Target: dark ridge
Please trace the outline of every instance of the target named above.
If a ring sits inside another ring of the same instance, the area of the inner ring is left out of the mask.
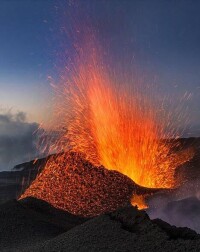
[[[67,225],[67,231],[70,227],[74,227],[75,225],[79,225],[84,222],[90,219],[88,218],[74,215],[66,211],[64,211],[60,209],[55,208],[45,201],[31,197],[27,197],[29,198],[22,199],[17,202],[25,209],[33,211],[43,215],[47,218],[49,222],[51,222],[56,225],[66,228],[66,223]]]
[[[185,227],[180,227],[172,226],[166,222],[160,219],[157,219],[151,220],[145,211],[139,211],[136,207],[128,206],[128,207],[120,209],[114,212],[109,214],[110,218],[121,223],[121,227],[126,230],[130,232],[137,233],[139,233],[141,228],[145,222],[151,222],[156,225],[160,228],[168,235],[169,239],[175,240],[179,239],[188,240],[200,239],[200,235],[198,234],[194,231],[189,228]]]
[[[109,214],[111,220],[114,220],[121,223],[121,228],[130,232],[139,232],[140,230],[140,223],[141,223],[147,220],[149,221],[150,220],[148,215],[147,215],[145,211],[139,211],[136,207],[130,206],[125,207],[127,208],[121,208],[112,213]]]
[[[195,232],[196,231],[189,229],[191,228],[184,227],[180,227],[172,226],[166,222],[160,219],[155,219],[151,221],[162,229],[168,235],[169,239],[175,240],[179,239],[188,240],[195,240],[200,239],[200,235]]]
[[[23,248],[26,251],[32,251],[31,248],[35,244],[43,242],[67,231],[83,223],[88,220],[85,218],[81,218],[77,216],[71,214],[54,208],[47,203],[33,198],[29,198],[21,201],[14,200],[0,205],[0,251],[22,251]],[[29,247],[26,249],[24,248]]]
[[[74,252],[79,251],[83,252],[94,251],[112,251],[126,252],[139,251],[143,252],[150,251],[159,252],[184,251],[188,252],[195,251],[200,251],[200,236],[190,229],[184,228],[177,228],[166,223],[160,220],[150,220],[145,211],[140,211],[135,207],[129,206],[117,210],[108,214],[104,214],[94,218],[89,219],[74,215],[54,208],[46,202],[32,198],[28,198],[18,201],[14,200],[0,205],[0,252],[12,251],[19,252],[48,252],[63,251]]]
[[[46,252],[65,251],[72,252],[79,251],[83,252],[94,251],[107,251],[114,252],[112,251],[127,252],[137,251],[144,252],[148,251],[157,252],[170,252],[174,251],[179,252],[185,251],[186,252],[195,252],[200,251],[200,238],[196,233],[189,230],[185,231],[185,229],[176,229],[177,234],[175,239],[170,239],[168,232],[172,237],[175,228],[169,225],[166,232],[166,226],[155,221],[151,221],[148,216],[144,211],[140,211],[133,207],[128,206],[111,213],[98,216],[58,236],[39,245],[34,246],[32,251],[37,252]],[[165,228],[161,228],[161,225],[163,225]]]

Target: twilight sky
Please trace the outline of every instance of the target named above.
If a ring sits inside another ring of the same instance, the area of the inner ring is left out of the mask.
[[[49,72],[52,66],[51,59],[51,50],[48,45],[52,35],[50,31],[51,25],[51,19],[53,22],[53,14],[54,8],[53,1],[39,0],[2,0],[0,3],[0,81],[0,107],[8,109],[11,108],[15,110],[25,111],[30,119],[34,121],[40,119],[41,111],[43,112],[45,104],[47,100],[49,88],[46,80]],[[45,23],[47,18],[50,23]]]
[[[61,49],[59,35],[62,24],[60,18],[65,10],[75,20],[81,18],[71,10],[71,5],[75,2],[79,3],[79,14],[83,13],[89,17],[94,28],[99,31],[99,39],[102,46],[110,45],[109,50],[114,66],[116,62],[120,62],[125,69],[129,69],[132,64],[136,65],[142,73],[150,74],[152,78],[156,77],[156,81],[164,94],[171,96],[181,96],[186,91],[193,93],[192,99],[188,102],[192,132],[197,135],[200,130],[200,47],[200,1],[196,0],[97,0],[68,1],[62,0],[0,0],[0,114],[4,114],[16,122],[17,118],[14,114],[20,111],[26,113],[26,117],[22,121],[26,123],[39,122],[46,119],[51,101],[52,93],[49,83],[47,79],[49,75],[55,77],[57,73],[55,67],[58,53]],[[66,17],[65,29],[70,28],[70,23]],[[70,43],[66,40],[66,50]],[[1,120],[0,123],[0,138],[3,133],[1,133]],[[11,112],[6,112],[11,108]]]

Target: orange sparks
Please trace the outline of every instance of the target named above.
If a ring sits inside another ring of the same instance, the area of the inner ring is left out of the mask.
[[[87,63],[78,65],[78,70],[74,74],[71,85],[65,82],[58,102],[59,111],[61,112],[57,121],[62,121],[62,126],[68,128],[61,140],[67,139],[69,145],[62,141],[62,147],[65,152],[67,145],[74,151],[84,153],[87,159],[96,165],[102,165],[108,169],[116,170],[129,177],[138,184],[145,187],[154,188],[173,188],[179,185],[179,181],[175,181],[175,172],[177,167],[189,160],[193,155],[193,150],[187,150],[174,154],[173,149],[177,146],[177,142],[166,140],[170,137],[177,138],[178,134],[172,126],[171,132],[166,132],[166,127],[170,125],[170,114],[165,111],[159,116],[159,110],[161,106],[148,98],[135,87],[132,91],[130,86],[117,86],[112,80],[101,65],[95,51]],[[65,101],[71,108],[71,112],[59,102]]]
[[[81,48],[79,58],[76,62],[72,73],[62,74],[62,84],[56,87],[57,100],[55,108],[55,119],[56,131],[61,132],[59,140],[53,146],[53,148],[57,147],[58,152],[67,152],[70,150],[75,153],[82,153],[87,160],[96,166],[102,165],[110,170],[115,170],[127,176],[136,183],[141,186],[149,188],[176,188],[180,183],[175,176],[176,168],[191,159],[194,151],[190,149],[174,152],[178,145],[176,141],[169,140],[169,137],[177,139],[178,135],[171,121],[172,118],[170,113],[162,109],[163,102],[158,102],[143,90],[148,90],[140,82],[133,79],[131,83],[119,85],[102,62],[100,55],[96,49],[96,44],[89,43]],[[65,155],[61,155],[56,161],[53,160],[49,162],[39,176],[25,193],[22,197],[33,196],[45,199],[56,207],[65,209],[64,205],[69,204],[64,199],[60,200],[54,195],[62,195],[57,192],[63,190],[67,187],[61,185],[57,188],[50,188],[48,183],[44,180],[59,181],[65,184],[65,179],[59,179],[58,176],[65,176],[65,171],[61,172],[61,169],[69,169],[65,159]],[[147,207],[144,201],[144,196],[138,195],[134,195],[131,201],[133,205],[138,205],[139,209]],[[64,163],[67,167],[62,167]],[[41,192],[45,190],[45,194]]]

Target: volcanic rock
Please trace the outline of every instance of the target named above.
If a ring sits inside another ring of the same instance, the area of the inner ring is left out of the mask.
[[[166,231],[159,223],[153,222],[144,214],[138,213],[136,209],[124,208],[126,209],[122,209],[122,213],[117,212],[116,218],[113,219],[113,215],[102,215],[91,220],[79,226],[72,229],[68,232],[61,235],[34,248],[32,251],[39,252],[67,251],[72,252],[79,251],[83,252],[94,251],[111,251],[128,252],[137,251],[144,252],[148,251],[157,252],[186,251],[184,252],[199,251],[200,249],[200,237],[194,232],[188,229],[184,230],[176,230],[177,234],[176,238],[172,238],[171,232],[176,232],[170,230]],[[183,239],[182,233],[187,233]],[[134,215],[130,215],[132,211]],[[121,218],[117,218],[118,214]]]
[[[126,176],[116,171],[107,170],[102,166],[96,167],[86,160],[81,154],[73,153],[65,153],[49,161],[44,169],[23,195],[22,198],[29,197],[34,197],[45,201],[56,207],[80,216],[91,217],[104,213],[111,212],[130,203],[131,198],[133,194],[143,194],[149,192],[156,191],[141,187],[136,184]]]
[[[22,251],[22,249],[26,251],[32,251],[31,247],[37,243],[41,243],[62,233],[67,231],[75,226],[81,224],[88,219],[78,217],[64,211],[53,208],[45,202],[31,198],[20,201],[13,200],[0,205],[0,251]]]
[[[200,251],[200,236],[194,231],[188,228],[178,228],[158,219],[151,221],[145,211],[139,211],[136,207],[129,206],[110,213],[101,215],[92,219],[82,218],[54,208],[47,203],[37,199],[31,198],[18,201],[12,201],[0,206],[0,251],[5,252],[46,252],[65,251],[74,252],[78,251],[82,252],[95,251],[116,251],[123,252],[134,251],[171,252],[177,251],[181,252]]]

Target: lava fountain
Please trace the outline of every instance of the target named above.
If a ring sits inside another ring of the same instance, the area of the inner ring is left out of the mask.
[[[152,89],[145,89],[142,83],[133,79],[131,84],[119,84],[109,67],[104,64],[96,42],[90,39],[77,48],[77,56],[69,71],[67,67],[61,75],[61,83],[55,86],[56,97],[54,118],[56,130],[60,132],[60,137],[56,143],[57,151],[63,153],[50,159],[43,170],[32,184],[20,198],[31,196],[45,200],[54,206],[83,216],[93,216],[116,208],[131,200],[133,204],[140,205],[141,209],[145,207],[142,194],[149,194],[137,188],[176,188],[181,182],[175,176],[177,167],[190,160],[194,152],[190,149],[174,152],[178,145],[178,141],[169,141],[169,137],[175,139],[179,138],[172,120],[172,114],[166,111],[161,110],[163,103],[159,103],[148,93],[152,93]],[[86,162],[86,167],[90,167],[90,175],[86,175],[90,182],[84,180],[81,176],[85,173],[84,162]],[[102,182],[102,176],[110,172],[114,175],[109,179],[109,183]],[[68,153],[79,153],[83,156],[85,161],[78,161],[77,156]],[[100,177],[93,174],[92,168],[101,173]],[[106,172],[101,170],[106,166]],[[122,181],[118,178],[121,173]],[[108,170],[118,171],[113,172]]]

